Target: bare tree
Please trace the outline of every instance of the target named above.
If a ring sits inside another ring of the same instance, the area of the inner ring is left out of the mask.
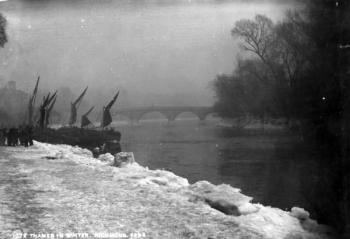
[[[273,63],[276,59],[276,47],[277,39],[274,27],[272,20],[267,17],[263,15],[256,15],[254,19],[255,20],[245,19],[236,22],[234,29],[231,32],[233,36],[237,36],[243,39],[243,44],[240,46],[246,51],[248,51],[259,57],[269,68],[272,74],[277,78],[277,73]]]
[[[278,98],[281,102],[281,108],[285,111],[287,118],[295,117],[297,113],[292,107],[296,98],[291,95],[298,91],[298,79],[300,79],[300,75],[308,62],[310,57],[308,53],[308,37],[305,33],[306,23],[300,14],[291,11],[286,14],[286,18],[282,22],[275,24],[267,17],[263,15],[256,15],[253,20],[245,19],[238,21],[232,31],[232,35],[238,37],[243,40],[241,45],[242,49],[251,53],[259,59],[265,66],[269,73],[265,76],[276,89],[276,90],[285,94],[284,98]],[[258,72],[250,65],[246,69],[250,70],[256,77],[261,79],[262,69]]]

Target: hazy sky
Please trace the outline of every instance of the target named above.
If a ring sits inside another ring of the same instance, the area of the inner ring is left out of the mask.
[[[0,3],[0,11],[8,19],[8,28],[9,42],[4,49],[0,49],[0,78],[16,80],[19,88],[32,90],[37,74],[42,76],[42,87],[53,88],[68,85],[74,90],[79,90],[89,85],[89,89],[104,93],[122,87],[132,95],[138,92],[170,94],[179,93],[196,95],[206,104],[211,103],[213,92],[207,87],[217,74],[232,72],[238,50],[237,44],[229,33],[237,19],[250,18],[259,13],[265,14],[274,19],[280,19],[285,10],[293,5],[272,3],[268,1],[221,1],[145,0],[124,1],[102,0],[63,0],[59,1],[29,0],[11,0]]]

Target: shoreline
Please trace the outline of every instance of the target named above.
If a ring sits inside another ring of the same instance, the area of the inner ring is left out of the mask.
[[[252,198],[240,193],[240,190],[225,184],[214,185],[206,181],[201,181],[191,184],[186,179],[164,170],[150,170],[135,163],[122,168],[111,167],[107,155],[104,162],[93,158],[90,151],[76,147],[65,145],[52,145],[44,143],[35,142],[35,147],[26,149],[22,148],[6,148],[11,158],[19,161],[19,171],[32,181],[33,190],[43,191],[36,200],[39,205],[54,212],[39,220],[40,224],[44,224],[46,232],[66,231],[71,227],[70,232],[95,231],[102,232],[123,232],[142,231],[146,233],[146,238],[218,238],[240,238],[244,237],[255,238],[293,238],[299,236],[305,238],[331,238],[327,235],[330,231],[327,226],[319,225],[308,217],[308,213],[299,208],[294,208],[289,212],[259,204],[251,203]],[[85,221],[93,218],[98,221],[101,229],[90,227]],[[74,220],[68,226],[65,221],[69,218],[78,218],[81,220]],[[135,219],[143,226],[136,226]],[[74,211],[74,215],[69,212],[69,208]],[[147,221],[142,224],[140,218]],[[78,198],[73,195],[78,193]],[[100,215],[96,218],[93,214]]]

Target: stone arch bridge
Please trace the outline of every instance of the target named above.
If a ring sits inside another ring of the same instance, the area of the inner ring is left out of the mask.
[[[168,120],[169,121],[174,121],[179,114],[187,112],[190,112],[197,116],[201,121],[205,120],[206,117],[210,114],[216,113],[213,108],[214,107],[190,107],[192,106],[180,107],[173,106],[165,107],[167,106],[161,107],[157,107],[153,106],[151,107],[147,107],[127,108],[121,109],[114,112],[113,113],[114,116],[119,115],[125,116],[131,120],[132,121],[137,122],[141,120],[142,116],[148,113],[154,112],[158,112],[165,116]]]

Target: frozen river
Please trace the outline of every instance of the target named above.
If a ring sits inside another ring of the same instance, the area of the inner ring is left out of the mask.
[[[138,124],[118,124],[117,128],[122,134],[122,146],[124,151],[131,151],[135,153],[135,157],[137,162],[152,169],[167,169],[183,177],[188,178],[191,183],[201,180],[206,180],[216,184],[225,183],[242,189],[243,193],[255,197],[253,201],[285,209],[296,205],[312,210],[305,197],[304,192],[308,190],[305,181],[309,182],[316,177],[316,162],[294,148],[291,140],[293,136],[280,130],[266,131],[265,134],[253,130],[241,133],[233,132],[217,125],[217,121],[208,121],[202,122],[194,120],[179,120],[169,123],[165,121],[142,121]]]

